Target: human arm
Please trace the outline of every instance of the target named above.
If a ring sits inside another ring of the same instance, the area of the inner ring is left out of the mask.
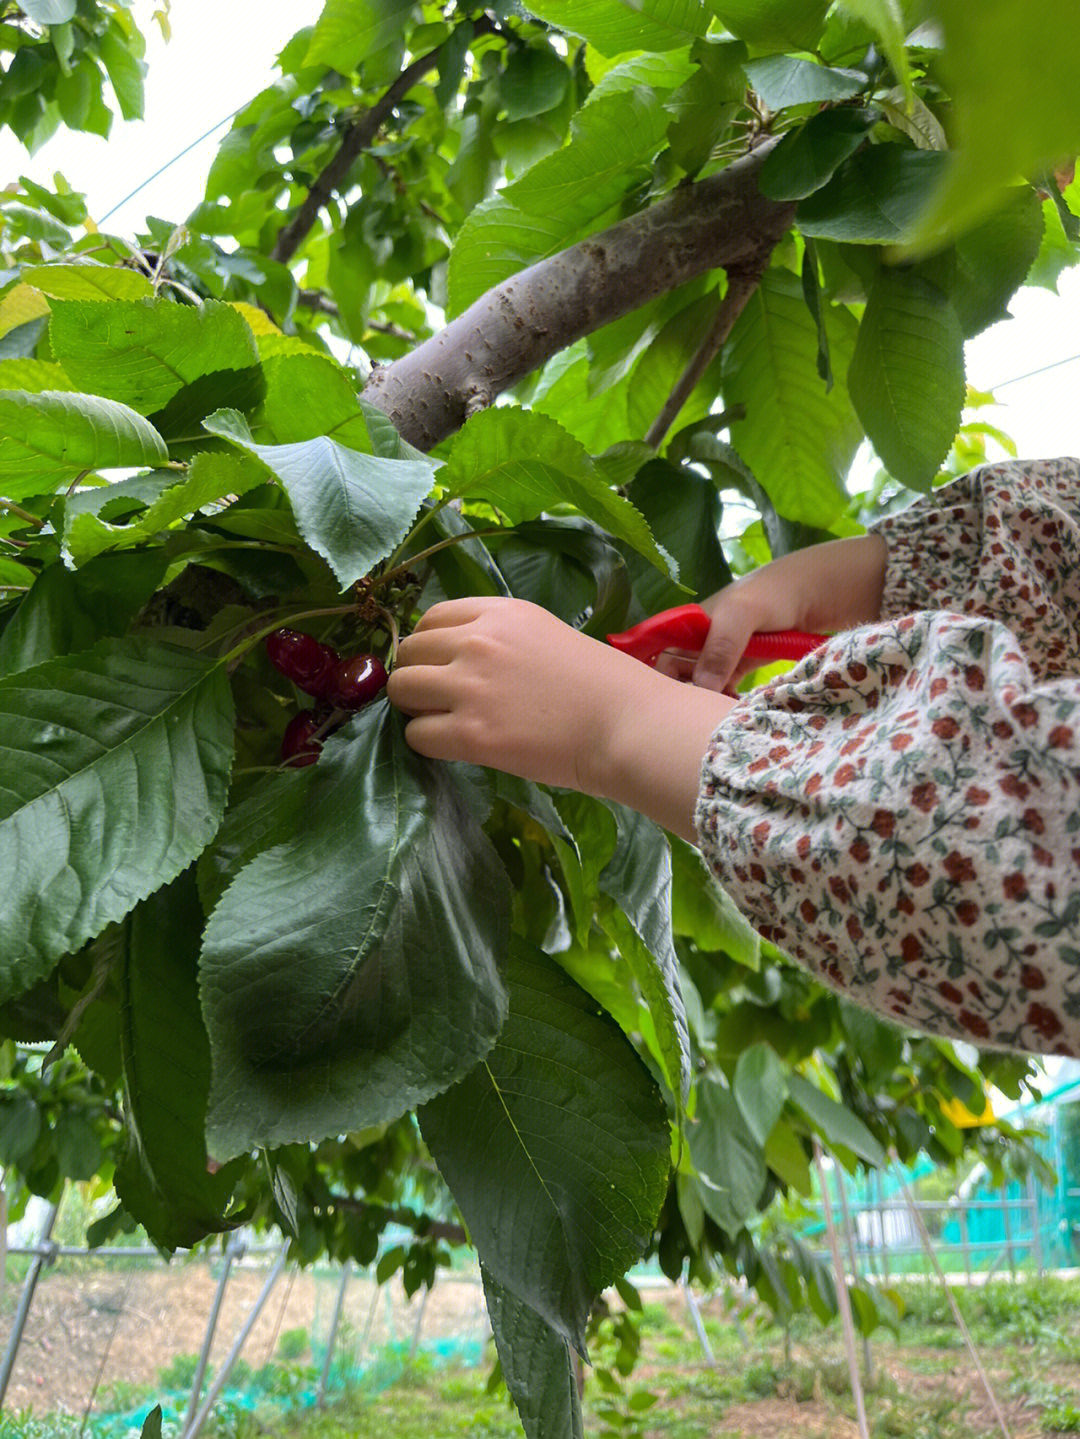
[[[411,747],[432,758],[473,761],[536,781],[619,801],[647,815],[666,828],[695,843],[694,810],[700,784],[701,762],[710,738],[735,703],[726,696],[675,681],[573,629],[541,607],[520,600],[476,598],[444,602],[427,611],[414,633],[401,642],[387,688],[388,699],[410,716],[405,733]]]
[[[1080,678],[1040,680],[1012,634],[1003,625],[976,617],[924,612],[841,634],[787,675],[744,697],[709,742],[697,815],[699,845],[711,870],[759,930],[848,998],[910,1027],[1003,1048],[1080,1054]]]
[[[1013,631],[1040,674],[1075,671],[1080,664],[1080,642],[1072,617],[1080,608],[1080,462],[1060,459],[984,466],[878,521],[867,536],[828,542],[791,553],[746,576],[703,602],[713,624],[693,672],[694,683],[722,691],[752,666],[739,663],[746,640],[752,631],[794,627],[821,632],[840,631],[877,620],[927,610],[945,610],[999,620]]]

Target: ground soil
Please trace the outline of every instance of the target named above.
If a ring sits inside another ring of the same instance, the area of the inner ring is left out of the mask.
[[[152,1384],[176,1357],[200,1352],[222,1267],[219,1259],[215,1265],[192,1262],[125,1271],[94,1264],[78,1272],[51,1271],[42,1277],[32,1304],[4,1409],[84,1413],[94,1391],[104,1396],[114,1383]],[[281,1332],[302,1327],[318,1341],[325,1340],[340,1282],[340,1272],[323,1276],[306,1272],[284,1275],[273,1290],[243,1349],[243,1358],[255,1369],[274,1357]],[[409,1301],[398,1283],[390,1282],[373,1305],[377,1287],[365,1276],[353,1276],[346,1289],[342,1341],[356,1350],[364,1333],[371,1348],[412,1339],[420,1312],[421,1296]],[[424,1309],[422,1338],[465,1337],[487,1333],[481,1289],[478,1279],[441,1276]],[[211,1354],[211,1364],[218,1364],[227,1353],[263,1289],[268,1267],[245,1262],[231,1269]],[[14,1313],[10,1295],[0,1316],[0,1354],[4,1350]]]

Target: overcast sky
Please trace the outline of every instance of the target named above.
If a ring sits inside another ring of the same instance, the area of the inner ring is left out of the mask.
[[[145,122],[115,122],[110,139],[61,131],[31,159],[8,130],[0,131],[0,187],[24,173],[46,184],[58,168],[75,187],[88,193],[91,213],[99,219],[176,154],[274,80],[274,57],[296,30],[318,18],[321,0],[173,0],[171,44],[165,45],[151,16],[157,0],[134,0],[134,13],[148,39],[149,70]],[[1038,289],[1021,292],[1010,305],[1015,318],[990,329],[968,346],[968,380],[978,389],[998,388],[1001,409],[982,413],[1014,437],[1023,457],[1080,455],[1080,359],[1027,380],[1009,383],[1033,370],[1080,355],[1080,271],[1069,271],[1062,278],[1059,296]],[[225,129],[223,125],[109,218],[110,231],[134,236],[148,214],[179,222],[201,201],[205,176]]]

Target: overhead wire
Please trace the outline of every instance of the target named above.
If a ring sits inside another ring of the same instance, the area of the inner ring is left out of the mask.
[[[248,99],[175,155],[157,170],[143,181],[101,217],[97,223],[101,225],[169,168],[209,138],[219,129],[233,119],[252,102]]]

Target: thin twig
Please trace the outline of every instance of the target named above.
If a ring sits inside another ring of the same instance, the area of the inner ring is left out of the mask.
[[[65,493],[65,498],[71,497],[82,482],[91,473],[91,469],[82,469],[72,481]]]
[[[343,140],[336,153],[317,178],[294,216],[278,235],[272,253],[273,260],[287,262],[297,250],[314,224],[318,213],[343,181],[359,155],[371,144],[381,127],[411,88],[438,64],[445,43],[415,60],[404,69],[373,106],[345,130]],[[473,22],[475,36],[503,33],[490,21],[482,17]]]
[[[728,289],[706,336],[677,382],[658,417],[645,436],[645,441],[654,449],[658,449],[669,429],[706,370],[720,350],[750,298],[758,287],[762,271],[754,269],[745,271],[731,271],[728,276]]]
[[[45,521],[26,510],[11,500],[0,498],[0,509],[4,509],[36,528],[44,528]]]
[[[821,1189],[827,1236],[837,1282],[837,1298],[842,1320],[852,1392],[855,1403],[857,1419],[861,1439],[870,1439],[864,1397],[855,1346],[854,1328],[850,1298],[824,1168],[820,1141],[815,1136],[813,1141],[816,1172]]]
[[[437,552],[457,544],[463,543],[475,538],[507,534],[507,527],[493,527],[487,529],[459,534],[446,538],[411,556],[406,560],[376,577],[373,586],[381,587],[389,580],[397,577]]]
[[[1011,1439],[1011,1435],[1004,1415],[964,1319],[943,1271],[920,1213],[907,1184],[894,1151],[892,1155],[895,1175],[899,1183],[919,1234],[921,1242],[946,1295],[951,1311],[960,1331],[1004,1438]]]
[[[94,964],[91,987],[72,1007],[55,1042],[42,1061],[42,1073],[61,1057],[75,1033],[87,1008],[100,997],[109,979],[115,956],[114,952],[107,946],[101,949]]]

